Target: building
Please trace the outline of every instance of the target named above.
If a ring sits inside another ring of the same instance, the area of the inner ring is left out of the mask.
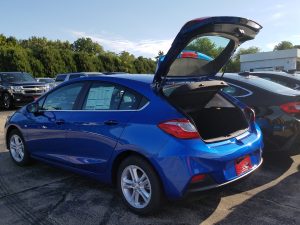
[[[300,71],[300,49],[289,49],[287,50],[282,50],[267,52],[262,52],[253,54],[249,54],[241,55],[240,58],[241,67],[241,71],[256,71],[269,70],[292,71],[296,71],[294,70]]]

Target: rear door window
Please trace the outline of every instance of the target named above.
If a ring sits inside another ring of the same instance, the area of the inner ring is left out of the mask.
[[[129,90],[126,88],[116,84],[108,83],[96,82],[98,83],[93,83],[88,92],[82,108],[84,110],[135,110],[141,107],[141,103],[143,97],[139,94]]]

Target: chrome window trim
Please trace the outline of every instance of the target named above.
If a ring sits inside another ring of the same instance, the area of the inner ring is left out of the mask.
[[[41,112],[62,112],[66,111],[67,112],[71,111],[78,112],[124,112],[137,111],[141,111],[147,107],[150,103],[150,101],[148,101],[144,106],[139,109],[127,110],[77,110],[79,109],[73,110],[38,110]]]
[[[231,83],[226,81],[226,83],[230,84],[231,85],[241,89],[247,92],[248,92],[248,94],[242,95],[233,95],[231,96],[238,97],[247,97],[253,94],[253,92],[249,90],[238,85],[234,84]]]

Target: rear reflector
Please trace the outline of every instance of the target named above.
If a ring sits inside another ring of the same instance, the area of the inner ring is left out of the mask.
[[[185,119],[173,119],[175,120],[171,120],[163,122],[159,124],[157,126],[165,132],[175,137],[182,139],[190,139],[199,138],[200,136],[198,132],[194,126],[189,120]]]
[[[281,110],[282,110],[287,113],[293,114],[300,113],[300,102],[289,102],[291,103],[287,103],[280,105]]]
[[[206,175],[204,174],[200,174],[193,176],[191,182],[191,183],[195,183],[201,181],[203,181],[205,179]]]

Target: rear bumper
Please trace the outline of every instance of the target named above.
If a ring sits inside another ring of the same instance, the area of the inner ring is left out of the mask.
[[[155,168],[159,168],[159,172],[162,180],[166,195],[170,199],[177,199],[183,197],[186,193],[190,192],[207,190],[228,184],[238,180],[254,172],[262,163],[262,153],[263,143],[260,129],[256,126],[257,130],[242,138],[243,139],[234,138],[221,142],[206,144],[200,140],[184,140],[185,146],[172,143],[167,144],[161,152],[167,156],[155,160],[157,164]],[[245,156],[249,156],[251,160],[252,168],[248,171],[244,173],[238,174],[236,170],[236,160]],[[193,177],[200,174],[205,175],[205,179],[196,183],[191,182]],[[174,154],[170,155],[170,151],[174,152],[174,149],[178,149]]]
[[[210,184],[206,185],[201,185],[201,183],[200,182],[199,187],[190,188],[189,187],[188,192],[195,192],[208,190],[224,186],[231,183],[235,182],[248,176],[258,169],[262,164],[263,163],[263,159],[262,157],[259,163],[259,164],[253,166],[251,170],[233,179],[223,183],[219,184],[217,183],[213,183],[212,179],[211,181],[210,179]]]

